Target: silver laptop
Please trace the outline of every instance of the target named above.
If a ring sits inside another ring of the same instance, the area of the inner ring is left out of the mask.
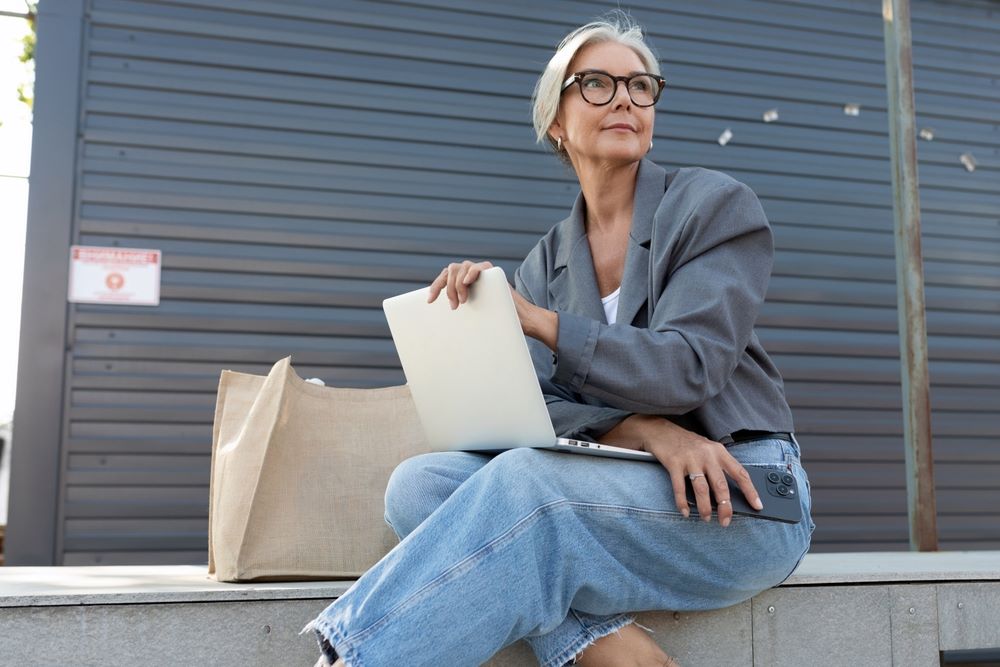
[[[609,457],[657,461],[651,453],[603,444],[556,437],[504,271],[498,266],[483,271],[470,289],[468,300],[452,311],[445,291],[432,303],[427,303],[430,286],[383,300],[383,307],[421,423],[430,446],[437,451],[472,451],[497,452],[522,446]]]

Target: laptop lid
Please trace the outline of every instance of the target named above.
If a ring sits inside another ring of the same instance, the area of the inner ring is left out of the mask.
[[[504,271],[500,266],[482,271],[470,288],[468,301],[452,311],[446,292],[442,292],[433,303],[427,303],[430,286],[383,300],[383,307],[415,405],[429,443],[436,449],[505,449],[521,446],[553,446],[556,438]]]

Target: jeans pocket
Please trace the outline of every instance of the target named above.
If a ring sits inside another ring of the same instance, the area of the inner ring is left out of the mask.
[[[811,486],[808,475],[798,455],[793,452],[786,455],[786,465],[788,469],[796,479],[799,490],[800,500],[803,516],[808,519],[809,525],[809,533],[810,539],[815,530],[816,525],[812,518],[812,505]]]
[[[786,458],[786,454],[789,450],[785,445],[790,447],[790,443],[777,439],[764,439],[760,440],[745,441],[725,446],[727,452],[744,465],[770,466],[781,467]]]
[[[811,488],[808,476],[801,463],[797,445],[782,439],[773,438],[750,441],[745,441],[726,446],[726,450],[745,467],[750,466],[778,470],[791,473],[796,479],[803,517],[808,517],[809,534],[810,538],[815,527],[811,517]]]

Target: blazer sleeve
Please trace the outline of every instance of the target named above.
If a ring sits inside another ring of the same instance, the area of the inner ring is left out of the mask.
[[[702,405],[725,387],[750,341],[758,313],[765,296],[773,264],[773,236],[765,214],[753,190],[735,180],[711,192],[696,204],[682,225],[675,246],[662,258],[651,257],[652,271],[662,273],[655,282],[665,285],[652,310],[648,329],[620,324],[609,325],[572,313],[558,311],[557,360],[552,382],[620,409],[653,414],[684,414]]]
[[[557,437],[575,438],[594,441],[633,413],[627,410],[578,402],[569,391],[552,381],[554,364],[552,351],[539,340],[526,336],[529,350],[553,426]],[[547,307],[547,294],[545,290],[545,276],[544,245],[540,242],[514,272],[514,288],[526,299],[534,305]],[[529,289],[528,282],[534,287]]]

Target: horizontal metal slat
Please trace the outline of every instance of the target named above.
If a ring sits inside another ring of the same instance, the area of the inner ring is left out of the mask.
[[[848,514],[856,516],[875,515],[907,515],[907,503],[906,494],[898,489],[828,489],[820,487],[812,490],[812,506],[816,514]],[[986,500],[995,492],[987,490],[965,489],[943,489],[936,492],[936,507],[941,523],[951,518],[945,515],[954,514],[982,515],[985,520],[994,521],[998,518],[995,504]]]
[[[849,515],[825,516],[817,514],[812,516],[817,526],[812,538],[813,542],[851,542],[858,546],[848,551],[866,551],[877,550],[874,545],[894,541],[907,542],[909,537],[907,519],[905,513],[900,515],[878,516],[863,516]],[[976,514],[963,517],[952,517],[950,521],[943,517],[937,522],[938,536],[941,543],[952,541],[974,541],[982,543],[1000,542],[1000,516],[995,514],[986,516]]]
[[[215,392],[218,386],[220,374],[223,369],[265,376],[279,357],[268,361],[225,363],[216,360],[200,361],[165,361],[149,359],[132,360],[126,359],[73,359],[73,388],[137,390],[153,388],[159,391],[192,391]],[[295,355],[293,361],[295,370],[304,378],[321,377],[329,386],[354,386],[358,387],[391,386],[406,384],[401,369],[346,365],[338,366],[322,363],[304,363]]]
[[[89,437],[78,436],[69,438],[67,444],[67,452],[72,453],[123,454],[145,453],[156,454],[211,454],[211,428],[202,429],[206,432],[199,437],[180,437],[172,438],[165,436],[152,437],[143,432],[140,425],[125,423],[117,423],[116,426],[133,426],[132,436],[118,429],[114,437],[105,437],[92,431],[99,431],[100,428],[92,429]],[[211,423],[212,415],[204,422],[205,426]]]
[[[860,542],[852,540],[841,540],[833,542],[819,541],[814,534],[810,552],[815,553],[837,553],[867,551],[910,551],[911,549],[908,537],[894,541],[870,541]],[[986,537],[988,538],[979,540],[973,539],[938,540],[939,550],[996,550],[1000,545],[1000,539]]]
[[[810,432],[796,424],[796,438],[800,443],[803,463],[808,467],[815,461],[862,464],[868,461],[893,462],[902,465],[904,461],[904,440],[902,434],[894,435],[850,435]],[[995,443],[995,437],[964,437],[933,434],[932,447],[935,461],[948,462],[983,463],[1000,466],[1000,448]]]
[[[66,519],[63,546],[67,551],[95,549],[118,550],[155,550],[168,549],[191,550],[203,548],[207,554],[207,519],[130,518],[126,519]]]
[[[163,518],[207,518],[209,509],[209,491],[208,487],[183,486],[158,487],[154,486],[120,487],[79,487],[69,486],[66,491],[66,518],[117,518],[140,517]]]
[[[151,470],[99,470],[91,469],[75,470],[69,469],[66,473],[66,484],[71,485],[94,485],[109,486],[122,485],[126,486],[145,485],[154,485],[203,486],[209,484],[210,471],[180,470],[167,471]],[[164,544],[164,549],[173,546],[178,548],[179,544]],[[67,548],[76,548],[68,545]]]
[[[857,408],[902,410],[902,392],[899,383],[887,384],[839,383],[817,381],[785,380],[785,393],[794,415],[798,408]],[[939,386],[932,381],[931,388],[931,402],[933,411],[995,411],[1000,402],[1000,389],[983,387],[961,387]]]
[[[854,465],[847,461],[829,462],[815,461],[804,464],[812,486],[818,488],[851,490],[862,495],[867,488],[896,489],[905,492],[906,485],[905,464],[901,462],[868,461]],[[959,488],[982,491],[986,495],[995,494],[1000,486],[997,482],[1000,466],[995,464],[941,463],[934,466],[935,484],[938,489]]]

